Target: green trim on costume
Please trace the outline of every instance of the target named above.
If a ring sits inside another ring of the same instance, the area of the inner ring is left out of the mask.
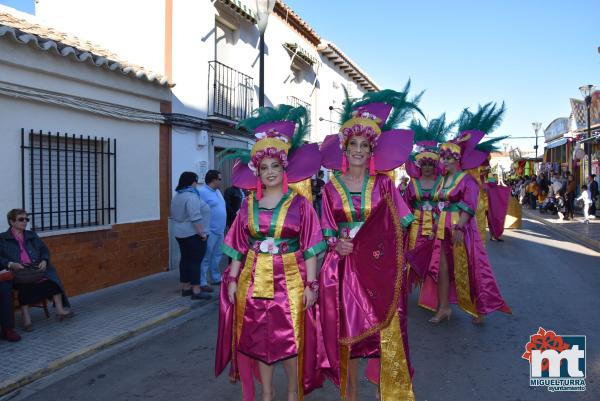
[[[281,207],[283,204],[289,197],[292,192],[291,189],[288,189],[288,192],[282,196],[278,203],[273,210],[273,215],[272,213],[269,231],[269,237],[274,237],[277,223],[278,219],[281,209]]]
[[[475,215],[475,211],[465,204],[465,203],[461,201],[457,203],[457,207],[463,211],[469,214],[469,215],[473,216]]]
[[[411,213],[401,218],[400,221],[403,227],[405,228],[407,227],[416,219],[414,215]]]
[[[311,259],[309,258],[313,257],[326,250],[327,246],[327,243],[323,240],[313,246],[307,249],[303,252],[303,256],[304,260]]]
[[[259,211],[258,200],[255,199],[255,195],[253,194],[252,194],[249,200],[250,204],[249,206],[253,209],[249,212],[253,214],[253,224],[255,233],[260,237],[258,238],[264,238],[264,235],[260,232],[259,215]]]
[[[228,256],[237,261],[242,261],[244,257],[244,255],[226,244],[222,244],[221,248],[224,254]]]
[[[359,227],[361,227],[364,223],[364,221],[357,221],[355,222],[342,222],[338,223],[338,230],[336,234],[334,235],[339,236],[342,230],[343,229],[348,227],[350,230],[358,226]]]
[[[337,231],[333,229],[322,229],[322,232],[323,236],[328,237],[336,237],[337,235]]]

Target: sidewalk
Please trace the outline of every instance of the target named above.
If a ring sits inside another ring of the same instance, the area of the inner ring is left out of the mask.
[[[186,313],[211,301],[191,301],[189,297],[181,297],[179,287],[179,276],[176,270],[153,275],[130,282],[71,298],[72,309],[77,315],[73,318],[59,323],[55,318],[53,308],[49,306],[51,318],[47,320],[40,308],[31,308],[34,331],[30,333],[23,332],[20,328],[21,323],[20,314],[16,315],[17,329],[22,336],[22,341],[15,343],[0,341],[0,396],[109,346],[138,334],[166,321]]]
[[[522,211],[523,217],[525,217],[539,221],[553,228],[565,236],[597,251],[600,252],[600,218],[590,219],[590,224],[583,224],[583,215],[576,215],[574,220],[570,220],[564,221],[559,219],[557,215],[547,214],[542,214],[538,211],[534,211],[523,207]]]

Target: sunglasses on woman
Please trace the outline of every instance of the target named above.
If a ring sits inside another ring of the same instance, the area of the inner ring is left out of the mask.
[[[18,217],[16,220],[19,222],[28,222],[31,220],[27,217]]]

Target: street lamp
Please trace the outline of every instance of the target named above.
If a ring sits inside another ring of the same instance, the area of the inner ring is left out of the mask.
[[[256,0],[257,14],[257,23],[260,34],[259,50],[260,54],[259,75],[259,107],[264,107],[264,65],[265,43],[264,34],[266,30],[270,13],[273,11],[276,1],[277,0]]]
[[[579,88],[581,93],[584,98],[587,110],[587,141],[585,145],[586,154],[588,158],[588,175],[592,174],[591,147],[591,119],[590,115],[592,99],[592,94],[594,90],[594,86],[590,84],[588,85],[584,85]]]
[[[535,152],[535,157],[537,160],[538,154],[538,133],[541,127],[542,123],[540,122],[533,122],[532,125],[535,132],[535,148],[534,146]]]

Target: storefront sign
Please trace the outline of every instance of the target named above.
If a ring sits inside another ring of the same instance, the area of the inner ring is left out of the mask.
[[[569,130],[569,118],[556,118],[544,131],[545,142],[547,143],[556,139],[560,138],[566,134]]]

